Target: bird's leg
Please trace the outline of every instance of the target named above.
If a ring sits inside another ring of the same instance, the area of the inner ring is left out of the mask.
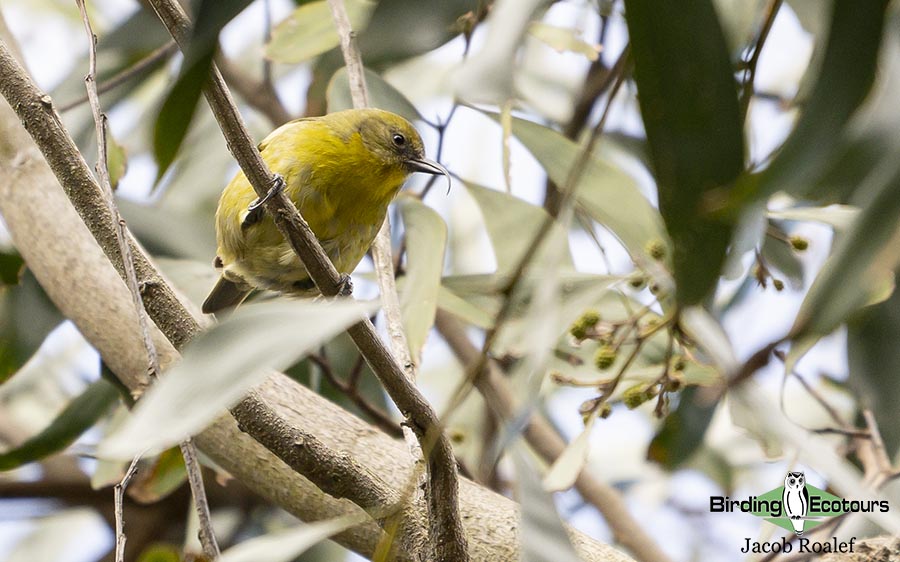
[[[343,297],[348,297],[352,295],[353,289],[353,284],[350,276],[345,273],[341,273],[340,278],[337,285],[338,291],[337,295]]]
[[[241,228],[244,229],[255,224],[261,220],[263,215],[264,210],[263,205],[273,197],[283,190],[285,186],[285,182],[282,176],[276,173],[273,177],[273,181],[272,185],[266,194],[262,198],[258,198],[251,203],[248,207],[248,211],[241,224]]]

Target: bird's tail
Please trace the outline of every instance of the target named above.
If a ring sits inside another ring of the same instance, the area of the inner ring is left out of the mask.
[[[202,312],[206,314],[212,314],[227,309],[235,307],[244,301],[251,291],[245,285],[236,283],[227,279],[222,276],[202,304]]]

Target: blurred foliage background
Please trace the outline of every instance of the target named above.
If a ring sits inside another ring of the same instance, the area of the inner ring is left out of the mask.
[[[874,484],[895,510],[877,521],[850,519],[835,533],[850,536],[898,532],[899,491],[888,466],[875,469],[866,454],[876,433],[883,439],[883,458],[896,461],[900,440],[900,304],[893,281],[900,257],[900,114],[900,41],[897,4],[882,0],[625,1],[346,0],[364,60],[372,103],[415,121],[429,149],[455,176],[451,191],[414,177],[391,212],[404,326],[420,371],[420,385],[440,413],[446,411],[467,373],[434,326],[436,314],[464,322],[471,340],[501,365],[528,411],[546,415],[572,443],[555,467],[539,466],[561,518],[605,541],[613,539],[601,516],[570,487],[581,467],[619,488],[639,522],[676,561],[738,559],[744,536],[760,537],[766,524],[746,514],[708,514],[707,495],[723,494],[741,498],[777,487],[787,469],[806,469],[808,481],[844,497],[862,496]],[[145,3],[107,0],[88,4],[96,33],[103,107],[110,117],[113,144],[110,167],[128,226],[180,290],[199,303],[215,281],[213,215],[220,190],[237,169],[199,91],[211,61],[218,63],[257,139],[287,119],[350,107],[345,70],[326,1],[193,2],[198,32],[188,55],[181,56]],[[5,236],[0,251],[0,430],[0,556],[10,560],[110,560],[112,485],[122,478],[123,463],[96,457],[96,445],[127,418],[127,407],[95,353],[55,309]],[[87,48],[76,6],[69,1],[6,1],[0,8],[40,85],[48,90],[89,163],[95,159],[93,124],[84,94]],[[129,560],[168,561],[196,551],[181,456],[172,449],[143,461],[139,477],[128,487]],[[343,335],[299,348],[289,375],[394,435],[399,434],[399,417],[349,340]],[[507,495],[537,493],[505,451],[516,439],[522,423],[496,419],[476,392],[448,412],[448,427],[464,474]],[[222,475],[209,488],[217,529],[225,546],[292,525],[290,517]],[[367,260],[354,275],[357,299],[378,296]],[[335,560],[354,555],[323,542],[297,560]],[[256,328],[232,352],[255,349],[272,334]],[[167,412],[155,423],[168,424],[178,412]],[[241,374],[217,372],[224,384]]]

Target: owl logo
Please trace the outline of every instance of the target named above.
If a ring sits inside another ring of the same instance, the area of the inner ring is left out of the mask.
[[[783,494],[782,499],[782,507],[784,515],[790,519],[795,532],[799,536],[803,536],[805,519],[809,508],[809,493],[806,487],[806,480],[803,472],[789,472],[785,477]]]

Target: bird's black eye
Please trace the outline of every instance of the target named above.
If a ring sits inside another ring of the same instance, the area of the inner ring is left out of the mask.
[[[394,133],[392,136],[392,140],[395,145],[399,147],[403,147],[406,143],[406,139],[404,135],[398,133]]]

